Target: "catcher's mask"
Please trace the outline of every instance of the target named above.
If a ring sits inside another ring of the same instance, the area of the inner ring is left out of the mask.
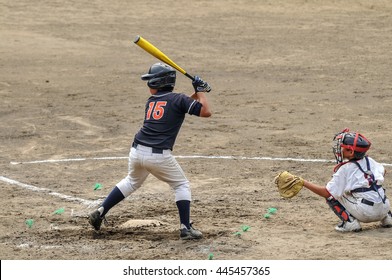
[[[176,71],[170,66],[159,62],[154,64],[149,68],[148,74],[141,75],[141,79],[144,80],[148,80],[147,84],[149,88],[156,89],[167,90],[172,91],[174,88],[176,80]]]
[[[371,146],[371,142],[368,140],[361,134],[357,132],[350,132],[348,128],[345,128],[341,133],[336,134],[333,140],[333,152],[335,157],[338,164],[343,162],[342,148],[350,149],[350,150],[354,151],[354,159],[362,159]]]

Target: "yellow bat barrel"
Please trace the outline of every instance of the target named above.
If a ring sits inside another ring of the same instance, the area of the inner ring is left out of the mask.
[[[187,72],[175,63],[161,51],[156,47],[145,39],[140,36],[136,36],[134,43],[136,44],[147,52],[149,53],[163,62],[171,66],[183,74],[189,77],[193,80],[194,78],[188,74],[186,73]]]

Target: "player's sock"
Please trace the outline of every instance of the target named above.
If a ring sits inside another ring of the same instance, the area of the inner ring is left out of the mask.
[[[106,198],[101,206],[98,210],[100,211],[101,215],[101,217],[105,216],[108,211],[115,205],[117,204],[125,198],[124,196],[117,186],[116,185]],[[102,208],[103,206],[103,210]]]
[[[180,223],[184,225],[189,229],[190,227],[190,201],[186,200],[181,200],[176,202],[179,213],[180,221]]]

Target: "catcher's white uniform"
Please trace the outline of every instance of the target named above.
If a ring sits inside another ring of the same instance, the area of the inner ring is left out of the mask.
[[[329,193],[345,207],[349,213],[350,213],[361,222],[372,222],[379,221],[386,217],[388,212],[390,209],[390,203],[382,186],[384,179],[385,170],[382,164],[377,162],[368,156],[369,166],[377,185],[377,190],[370,190],[368,176],[357,166],[355,162],[348,162],[342,165],[334,174],[331,180],[326,187]],[[358,163],[364,171],[368,170],[366,159],[366,156],[362,159],[357,161]],[[368,191],[363,191],[368,189]]]

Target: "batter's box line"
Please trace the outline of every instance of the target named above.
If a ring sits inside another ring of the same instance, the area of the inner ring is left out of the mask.
[[[35,186],[27,184],[2,176],[0,176],[0,181],[26,189],[31,191],[45,193],[49,195],[57,197],[67,201],[73,202],[77,202],[87,206],[89,208],[91,208],[97,206],[101,203],[101,200],[92,200],[84,199],[68,195],[62,194],[46,188],[40,187]]]
[[[316,159],[297,158],[283,157],[256,157],[234,156],[216,156],[194,155],[187,156],[185,155],[180,155],[178,156],[174,156],[175,158],[184,159],[212,159],[235,160],[253,160],[276,161],[290,161],[295,162],[328,163],[332,163],[336,160]],[[94,157],[90,158],[77,158],[59,159],[37,160],[33,161],[17,162],[13,161],[9,163],[13,165],[24,164],[34,164],[51,163],[72,162],[76,162],[94,160],[121,160],[128,159],[128,157]],[[381,163],[382,165],[387,166],[392,166],[392,164],[388,163]]]
[[[22,162],[18,162],[12,161],[9,163],[13,165],[24,164],[33,164],[48,163],[52,163],[71,162],[76,162],[92,160],[119,160],[128,159],[128,157],[94,157],[92,158],[76,158],[60,159],[56,159],[40,160],[30,161]]]

